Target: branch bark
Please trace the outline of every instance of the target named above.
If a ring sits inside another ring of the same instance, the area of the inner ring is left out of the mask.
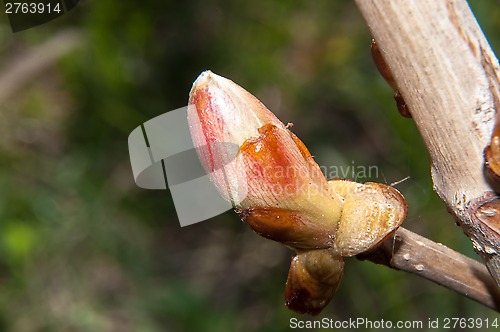
[[[394,235],[372,251],[357,255],[357,259],[367,260],[396,269],[412,273],[434,282],[500,312],[500,290],[484,265],[453,250],[441,244],[437,243],[403,228],[399,228]]]
[[[365,19],[395,79],[398,89],[409,108],[413,118],[426,144],[432,161],[431,172],[434,188],[471,241],[476,252],[482,257],[495,280],[500,286],[500,244],[498,210],[481,208],[485,203],[498,197],[484,178],[483,169],[484,165],[483,150],[489,144],[495,117],[495,109],[500,103],[500,69],[496,58],[465,0],[448,0],[426,1],[412,0],[400,1],[355,0]],[[482,218],[486,209],[489,220],[486,224]]]

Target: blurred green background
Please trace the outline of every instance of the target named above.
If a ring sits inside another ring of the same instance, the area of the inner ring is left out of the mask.
[[[368,180],[389,183],[411,176],[398,186],[410,205],[405,227],[475,258],[471,246],[432,190],[428,155],[413,122],[398,115],[390,89],[374,68],[369,51],[371,36],[359,12],[351,1],[201,1],[130,1],[94,0],[81,2],[72,12],[50,23],[13,34],[3,13],[0,31],[0,331],[289,331],[289,318],[310,319],[287,310],[282,297],[292,250],[257,236],[231,211],[210,220],[184,228],[180,228],[169,191],[149,191],[135,187],[129,162],[127,137],[134,128],[157,115],[186,105],[191,84],[202,70],[209,69],[233,80],[260,98],[284,122],[294,122],[293,131],[304,141],[320,165],[377,165],[380,173]],[[341,287],[330,304],[320,316],[341,320],[360,317],[375,320],[423,320],[450,317],[496,318],[498,313],[419,277],[349,258]],[[500,50],[500,1],[475,1],[470,2],[495,51]]]

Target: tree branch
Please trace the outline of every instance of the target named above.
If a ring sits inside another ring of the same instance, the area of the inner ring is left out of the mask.
[[[500,71],[497,60],[465,0],[409,1],[391,1],[355,0],[361,11],[394,77],[398,89],[405,101],[428,149],[432,161],[431,171],[434,188],[472,242],[475,250],[483,259],[494,278],[500,285],[500,243],[498,210],[481,208],[485,203],[496,198],[483,174],[483,150],[488,144],[491,136],[495,114],[495,105],[499,105]],[[483,219],[487,210],[488,223]]]
[[[500,312],[500,290],[488,272],[484,265],[453,250],[441,244],[437,243],[403,228],[399,228],[394,235],[372,251],[357,255],[357,259],[367,260],[393,268],[415,274],[459,293],[495,310]]]

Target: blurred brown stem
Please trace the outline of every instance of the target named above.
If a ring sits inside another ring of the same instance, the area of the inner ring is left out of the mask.
[[[441,285],[478,302],[500,312],[500,290],[484,265],[453,250],[441,244],[437,243],[403,228],[399,228],[394,235],[373,250],[357,255],[357,259],[367,260],[393,268],[415,274]]]
[[[67,54],[83,44],[83,37],[79,31],[67,29],[59,32],[41,44],[21,54],[16,54],[14,58],[6,62],[1,68],[0,83],[0,102],[8,99],[23,88],[27,84],[31,82],[46,69]]]
[[[485,177],[483,152],[492,135],[495,107],[499,105],[500,69],[496,58],[465,0],[409,1],[391,1],[355,0],[361,11],[393,76],[399,91],[407,104],[429,152],[431,159],[431,172],[434,188],[464,232],[471,241],[475,250],[482,258],[496,282],[500,285],[500,213],[495,206],[483,207],[496,197]]]

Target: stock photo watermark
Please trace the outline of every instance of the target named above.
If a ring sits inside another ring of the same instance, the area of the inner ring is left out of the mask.
[[[76,6],[79,0],[61,0],[63,1],[53,0],[23,1],[17,0],[12,1],[4,0],[4,12],[8,17],[11,28],[13,32],[19,32],[51,21],[65,14]]]
[[[138,186],[145,189],[169,189],[172,197],[180,225],[185,226],[209,219],[232,209],[235,201],[240,202],[246,197],[249,180],[246,174],[228,178],[228,168],[232,168],[231,174],[235,174],[234,170],[240,168],[236,160],[239,150],[236,144],[218,141],[217,146],[195,146],[191,138],[187,117],[188,106],[162,114],[146,122],[132,131],[128,139],[129,152],[134,179]],[[254,171],[253,176],[269,179],[269,190],[275,196],[292,195],[304,195],[312,197],[325,188],[319,188],[308,180],[311,176],[309,167],[305,164],[297,166],[293,165],[286,166],[276,165],[263,167]],[[326,178],[349,178],[353,180],[366,180],[378,178],[380,173],[377,165],[359,165],[352,161],[343,165],[319,166],[320,170]],[[207,173],[198,158],[197,149],[224,150],[226,166]],[[216,177],[225,179],[232,197],[224,197],[212,182]]]
[[[451,317],[439,318],[431,318],[419,320],[404,320],[394,321],[381,319],[377,320],[372,320],[362,317],[354,318],[350,318],[346,320],[337,320],[326,317],[318,320],[307,320],[295,318],[291,318],[289,322],[289,327],[296,330],[309,329],[328,329],[332,330],[345,329],[350,329],[354,330],[358,329],[395,330],[406,330],[410,329],[415,330],[440,330],[444,329],[448,330],[467,329],[487,329],[492,328],[497,329],[499,326],[498,318],[491,319],[487,318],[476,318],[472,317],[466,318]]]
[[[320,169],[327,179],[337,178],[357,180],[378,179],[379,177],[379,167],[375,165],[356,165],[355,161],[351,161],[351,164],[345,165],[333,165],[327,166],[319,165]]]

